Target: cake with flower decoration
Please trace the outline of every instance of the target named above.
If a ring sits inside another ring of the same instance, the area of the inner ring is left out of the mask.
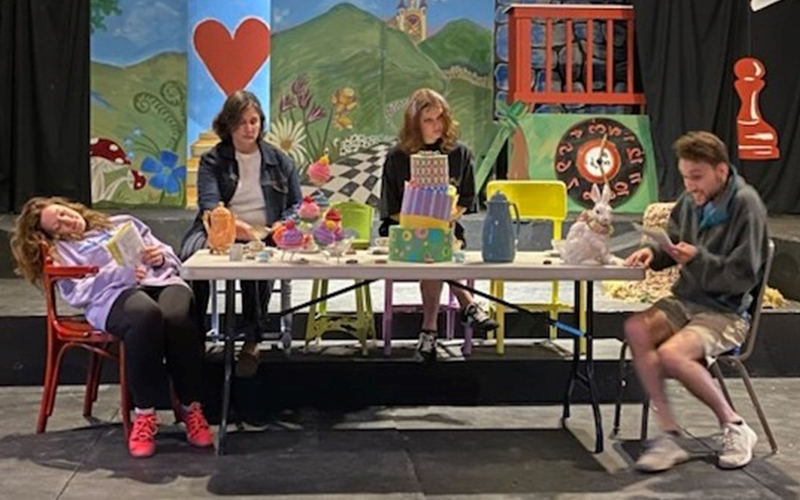
[[[389,259],[395,261],[418,262],[445,262],[452,260],[453,238],[450,219],[456,200],[456,190],[448,184],[449,175],[448,156],[437,152],[422,151],[411,156],[411,179],[405,184],[400,214],[400,224],[389,228]]]

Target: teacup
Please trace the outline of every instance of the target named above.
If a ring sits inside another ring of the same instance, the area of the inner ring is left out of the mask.
[[[373,246],[378,247],[387,247],[389,244],[389,238],[387,237],[376,237],[373,242]]]

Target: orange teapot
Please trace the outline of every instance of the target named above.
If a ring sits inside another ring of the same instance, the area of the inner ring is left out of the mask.
[[[236,235],[236,230],[235,217],[229,209],[227,209],[221,201],[218,206],[212,210],[204,212],[202,220],[208,237],[208,246],[212,254],[226,254],[229,250],[235,241]]]

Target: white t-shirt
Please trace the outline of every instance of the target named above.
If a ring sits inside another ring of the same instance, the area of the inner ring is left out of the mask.
[[[253,226],[262,227],[266,225],[266,214],[265,201],[260,182],[261,158],[260,150],[246,155],[237,151],[235,155],[238,163],[239,177],[237,187],[230,202],[229,207],[236,217]]]

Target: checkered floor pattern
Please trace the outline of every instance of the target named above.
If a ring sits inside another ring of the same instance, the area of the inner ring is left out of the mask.
[[[387,143],[379,143],[350,156],[339,158],[335,163],[331,164],[331,179],[319,189],[329,198],[330,203],[352,200],[368,204],[377,208],[380,196],[382,169],[387,152],[393,144]],[[311,194],[318,188],[311,185],[302,186],[303,194]]]

